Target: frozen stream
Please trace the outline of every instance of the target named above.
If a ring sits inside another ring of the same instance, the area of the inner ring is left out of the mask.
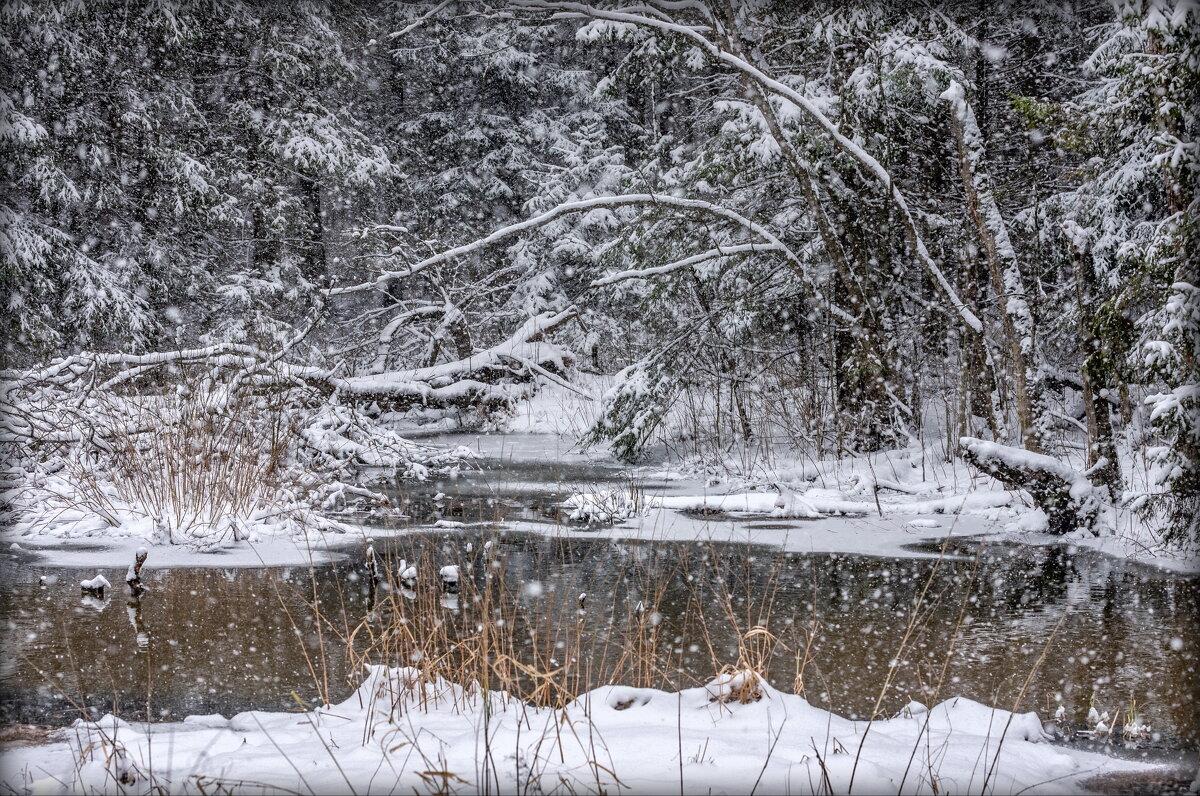
[[[487,568],[481,550],[503,567],[514,594],[534,615],[598,638],[638,614],[638,602],[656,604],[663,652],[681,686],[711,678],[714,656],[732,664],[737,658],[737,634],[727,621],[713,621],[706,639],[681,617],[690,610],[719,618],[731,609],[743,630],[762,621],[786,646],[777,650],[768,673],[777,687],[792,691],[800,642],[813,635],[804,680],[809,701],[849,717],[869,715],[908,628],[909,608],[923,591],[922,618],[897,666],[882,709],[893,714],[911,699],[932,703],[932,685],[944,677],[940,699],[957,694],[1009,709],[1025,686],[1021,708],[1051,717],[1060,698],[1071,718],[1081,722],[1091,703],[1101,710],[1124,711],[1132,699],[1154,735],[1145,748],[1193,750],[1200,738],[1196,693],[1200,691],[1195,634],[1200,581],[1061,547],[1026,548],[958,542],[942,562],[929,554],[900,556],[787,551],[777,546],[622,539],[601,531],[557,522],[553,506],[576,489],[627,483],[621,468],[552,450],[517,450],[511,460],[493,446],[481,472],[395,490],[410,518],[390,522],[415,533],[378,536],[377,545],[391,566],[398,558],[464,565],[464,600]],[[80,602],[78,570],[31,564],[25,556],[0,560],[0,608],[5,630],[5,653],[0,675],[2,721],[59,725],[112,711],[132,718],[177,719],[189,714],[288,709],[346,697],[357,682],[336,632],[354,628],[381,597],[363,576],[362,541],[354,541],[343,561],[317,568],[155,568],[152,556],[145,573],[149,591],[136,605],[120,587],[104,601]],[[766,533],[780,533],[804,520],[717,517],[695,520]],[[591,668],[600,673],[615,649],[600,649]],[[643,477],[639,485],[650,493],[672,487]],[[465,526],[432,528],[437,519]],[[327,621],[315,620],[314,599]]]

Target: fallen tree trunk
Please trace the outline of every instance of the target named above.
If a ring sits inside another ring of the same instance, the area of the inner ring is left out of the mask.
[[[538,374],[556,381],[573,356],[563,348],[543,340],[543,336],[577,316],[577,310],[573,307],[560,312],[546,312],[529,319],[505,341],[461,359],[424,368],[391,371],[361,376],[328,379],[328,384],[344,398],[358,402],[375,402],[388,409],[399,410],[418,405],[439,408],[450,406],[496,406],[510,403],[513,398],[511,386],[500,383],[503,378],[530,380]]]
[[[573,359],[571,352],[542,338],[578,315],[574,306],[564,311],[543,313],[530,318],[505,341],[464,358],[428,367],[348,377],[323,369],[283,361],[282,352],[273,354],[245,345],[226,343],[200,348],[139,354],[85,352],[57,360],[50,365],[29,371],[0,371],[0,443],[21,445],[87,442],[104,450],[105,440],[90,418],[97,400],[120,401],[120,392],[137,391],[139,381],[161,381],[165,368],[201,368],[201,379],[217,379],[225,385],[209,397],[215,406],[232,403],[240,392],[308,390],[314,400],[350,404],[377,404],[383,410],[402,411],[415,407],[498,409],[511,406],[533,391],[528,383],[540,377],[574,390],[561,376]],[[231,370],[237,374],[231,380],[226,377]],[[124,435],[135,433],[126,427]]]
[[[1100,505],[1095,493],[1097,489],[1086,476],[1055,458],[1026,450],[963,436],[960,443],[964,459],[975,467],[1002,482],[1010,489],[1022,489],[1029,493],[1037,507],[1047,513],[1049,533],[1060,535],[1080,530],[1094,533]]]

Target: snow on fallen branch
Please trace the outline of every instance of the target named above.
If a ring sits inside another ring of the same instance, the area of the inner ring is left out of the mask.
[[[565,385],[558,375],[575,359],[571,352],[542,338],[578,315],[575,306],[559,312],[546,312],[530,318],[508,338],[495,345],[459,359],[422,368],[395,370],[360,376],[337,376],[331,371],[282,361],[280,357],[250,346],[228,343],[200,348],[132,355],[88,352],[66,357],[38,370],[2,372],[5,380],[0,396],[6,404],[0,423],[7,441],[35,437],[47,439],[56,423],[43,416],[46,412],[29,412],[29,406],[40,401],[27,399],[42,390],[61,391],[60,399],[70,395],[82,396],[95,389],[105,392],[138,379],[150,377],[156,369],[191,365],[212,372],[236,367],[241,370],[229,388],[277,386],[307,388],[325,396],[338,395],[360,401],[387,399],[390,403],[435,406],[510,403],[516,396],[508,385],[497,383],[503,377],[527,378],[534,373]],[[50,404],[61,403],[64,412],[70,402],[54,400]]]
[[[272,360],[271,355],[253,346],[234,343],[221,343],[205,347],[139,354],[84,352],[59,359],[40,369],[24,371],[9,370],[0,372],[5,391],[38,383],[66,384],[89,376],[105,368],[112,368],[131,377],[147,373],[150,369],[170,365],[203,362],[217,366],[234,365],[248,366]],[[301,368],[305,372],[317,372],[310,368]]]
[[[374,400],[402,406],[413,404],[432,406],[490,404],[507,404],[514,398],[510,385],[496,383],[501,376],[527,376],[532,373],[551,374],[563,371],[573,358],[570,352],[542,338],[578,315],[575,307],[559,312],[546,312],[530,318],[505,341],[461,359],[422,368],[389,371],[375,374],[341,378],[329,378],[328,382],[339,394],[359,400]]]
[[[353,480],[375,478],[365,468],[389,468],[394,476],[423,479],[433,469],[455,469],[472,456],[466,449],[446,451],[412,443],[356,405],[370,401],[401,409],[411,406],[508,406],[530,391],[535,376],[565,384],[561,377],[574,355],[543,338],[578,315],[575,307],[530,317],[509,338],[469,356],[432,366],[350,377],[284,360],[291,347],[272,353],[232,343],[183,350],[140,354],[81,353],[28,371],[5,373],[0,414],[0,438],[14,453],[4,461],[5,515],[25,534],[57,536],[142,536],[151,541],[214,549],[233,541],[345,529],[318,513],[334,507],[375,509],[389,501]]]
[[[424,305],[405,310],[394,317],[380,330],[377,339],[377,351],[376,358],[370,369],[371,373],[377,374],[385,371],[390,346],[398,331],[414,321],[421,320],[441,319],[441,324],[443,329],[456,325],[465,326],[466,320],[460,309],[448,302],[441,304]]]
[[[0,415],[0,439],[8,449],[4,462],[4,519],[19,534],[61,538],[141,536],[151,543],[179,544],[202,550],[216,549],[230,542],[345,531],[348,527],[318,513],[330,509],[376,509],[389,503],[386,497],[349,481],[372,477],[365,468],[388,468],[394,476],[424,479],[432,469],[455,469],[472,455],[464,449],[446,451],[410,442],[355,407],[330,402],[337,391],[327,371],[292,365],[250,347],[223,345],[183,351],[143,354],[79,354],[15,376],[5,385]],[[168,374],[154,373],[162,365],[171,368]]]
[[[1036,505],[1047,514],[1050,533],[1063,534],[1079,531],[1094,532],[1101,505],[1094,486],[1083,474],[1051,456],[970,437],[961,437],[960,444],[965,460],[1012,489],[1023,489],[1029,493]]]

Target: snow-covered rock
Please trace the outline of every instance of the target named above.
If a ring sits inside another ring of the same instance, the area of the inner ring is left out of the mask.
[[[101,572],[92,578],[80,581],[80,588],[91,591],[100,591],[111,587],[110,583]]]

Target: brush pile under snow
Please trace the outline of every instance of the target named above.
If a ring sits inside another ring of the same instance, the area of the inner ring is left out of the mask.
[[[336,511],[380,510],[388,505],[386,496],[365,486],[363,475],[424,479],[433,470],[451,470],[473,456],[464,448],[448,451],[413,443],[353,407],[336,404],[303,388],[251,390],[216,371],[167,388],[129,392],[105,383],[82,387],[76,374],[65,380],[16,381],[5,388],[2,427],[10,452],[4,463],[4,518],[16,534],[56,537],[143,537],[155,544],[170,543],[208,550],[233,542],[345,530],[349,527],[324,515]]]

